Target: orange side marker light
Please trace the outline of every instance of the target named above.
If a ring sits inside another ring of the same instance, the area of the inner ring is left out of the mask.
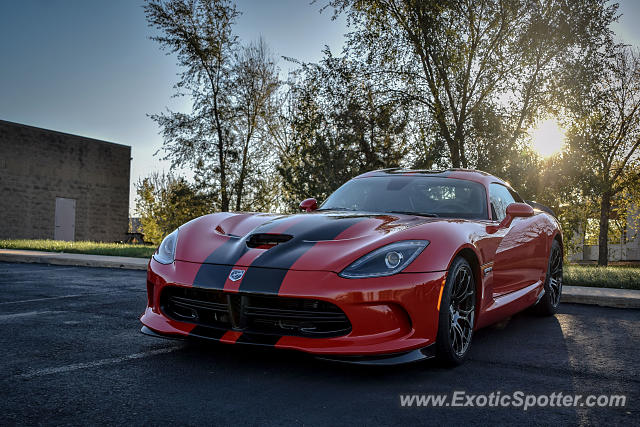
[[[437,307],[437,310],[440,311],[440,307],[441,301],[442,296],[444,287],[445,286],[446,278],[443,278],[439,295]]]

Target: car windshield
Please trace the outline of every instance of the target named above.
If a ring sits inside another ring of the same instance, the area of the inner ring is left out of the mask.
[[[320,210],[348,210],[387,213],[404,213],[451,218],[476,219],[488,219],[486,191],[483,185],[471,181],[440,177],[418,176],[391,176],[387,177],[377,177],[357,178],[347,182],[332,194],[321,206]]]

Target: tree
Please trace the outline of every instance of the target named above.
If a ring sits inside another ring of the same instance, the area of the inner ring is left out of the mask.
[[[186,113],[168,111],[150,116],[160,125],[164,139],[165,159],[171,160],[173,166],[190,166],[194,170],[197,182],[219,196],[215,207],[225,212],[230,209],[235,195],[235,209],[244,208],[243,196],[250,191],[244,186],[251,175],[260,175],[260,170],[251,167],[257,164],[252,157],[261,151],[253,146],[253,140],[267,101],[278,87],[277,70],[263,41],[240,48],[232,28],[239,13],[230,0],[148,0],[144,8],[149,25],[159,30],[161,34],[153,37],[169,53],[177,55],[178,65],[183,69],[176,87],[178,96],[191,96],[192,112]]]
[[[239,13],[228,0],[150,0],[143,6],[149,25],[161,31],[162,35],[151,37],[170,53],[177,54],[178,63],[183,69],[176,87],[180,91],[185,90],[189,92],[193,101],[193,112],[189,114],[171,112],[150,116],[161,126],[165,141],[165,149],[173,164],[190,164],[197,169],[202,169],[206,161],[212,158],[216,160],[213,172],[218,180],[221,210],[229,210],[228,157],[234,154],[230,120],[233,114],[228,89],[231,84],[230,69],[236,46],[236,38],[232,32],[232,26]]]
[[[468,167],[474,164],[469,158],[470,137],[474,130],[473,118],[487,109],[493,110],[503,136],[503,146],[513,147],[540,111],[550,103],[553,93],[554,75],[566,58],[576,55],[614,19],[616,6],[605,7],[606,0],[583,0],[570,2],[555,0],[536,2],[521,0],[332,0],[328,3],[339,13],[347,13],[351,25],[356,29],[350,35],[349,48],[355,55],[367,57],[375,67],[372,73],[384,75],[399,82],[390,89],[395,94],[407,97],[428,107],[437,126],[438,138],[444,140],[448,148],[451,166]],[[475,129],[475,141],[492,143]]]
[[[261,133],[261,127],[264,127],[269,104],[279,87],[278,71],[264,41],[260,38],[257,43],[247,45],[238,53],[233,72],[236,113],[235,130],[241,141],[240,164],[235,187],[236,199],[235,209],[239,211],[244,208],[243,201],[245,194],[258,191],[258,198],[262,197],[260,189],[264,189],[265,184],[260,178],[261,174],[252,174],[253,179],[257,181],[251,186],[245,186],[251,171],[261,170],[260,165],[265,165],[270,159],[269,146],[262,141],[254,141],[256,135]]]
[[[540,174],[542,163],[540,157],[534,152],[526,137],[514,141],[508,131],[504,131],[502,118],[498,112],[500,107],[483,106],[474,112],[468,134],[468,142],[471,149],[468,152],[469,161],[478,169],[494,174],[514,185],[518,190],[520,195],[526,199],[535,200],[541,192],[539,186]]]
[[[610,44],[602,51],[594,53],[590,60],[579,64],[571,78],[578,82],[570,93],[566,105],[567,122],[569,126],[568,137],[568,155],[575,170],[579,171],[584,195],[599,200],[599,248],[598,265],[608,265],[609,220],[612,213],[612,205],[617,195],[629,190],[640,181],[640,55],[638,51],[628,47]]]
[[[194,218],[210,213],[212,209],[211,196],[196,189],[194,185],[190,184],[182,177],[176,177],[172,175],[153,173],[149,177],[139,180],[136,186],[137,197],[136,202],[136,213],[140,216],[145,239],[159,245],[164,237],[181,225]]]
[[[278,170],[282,178],[285,191],[286,205],[293,209],[301,199],[312,196],[323,199],[350,178],[365,171],[399,165],[408,152],[409,140],[409,111],[407,106],[376,91],[371,83],[362,77],[361,65],[343,58],[334,57],[325,49],[325,56],[319,64],[303,64],[294,79],[290,83],[290,97],[283,106],[287,119],[284,124],[289,131],[281,131],[276,135],[283,145],[280,151],[280,163]]]

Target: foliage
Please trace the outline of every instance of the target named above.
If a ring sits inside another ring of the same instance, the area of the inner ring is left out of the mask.
[[[599,287],[625,289],[633,289],[640,290],[640,266],[613,266],[603,267],[592,265],[582,265],[570,264],[564,266],[563,273],[563,284],[571,286],[578,286]]]
[[[284,111],[290,132],[285,149],[280,152],[278,170],[281,175],[286,196],[285,202],[289,209],[295,208],[300,200],[309,197],[316,197],[322,200],[350,178],[366,171],[399,165],[407,153],[410,140],[409,111],[408,105],[376,91],[370,81],[362,78],[361,65],[344,58],[335,57],[326,49],[325,56],[319,64],[302,64],[301,68],[290,82],[290,97]]]
[[[567,59],[580,54],[615,17],[615,6],[605,7],[605,0],[583,0],[568,2],[557,0],[534,2],[526,0],[482,0],[476,1],[444,0],[333,0],[328,3],[339,13],[346,13],[354,31],[350,33],[349,48],[353,54],[369,58],[373,72],[394,80],[391,90],[427,107],[438,129],[438,137],[444,140],[448,148],[450,164],[454,167],[469,167],[479,163],[480,157],[472,158],[472,152],[484,153],[486,148],[495,145],[500,147],[497,158],[487,156],[486,160],[499,164],[501,160],[508,159],[516,144],[536,118],[554,99],[554,79]],[[388,79],[377,79],[386,85]]]
[[[278,73],[273,60],[264,41],[260,39],[257,43],[250,44],[242,48],[237,56],[233,74],[236,103],[235,109],[237,116],[234,122],[234,129],[241,142],[239,168],[234,188],[236,201],[235,206],[236,211],[244,210],[246,206],[256,209],[267,209],[272,206],[266,200],[273,191],[269,186],[269,173],[273,168],[275,158],[269,149],[265,136],[265,114],[269,105],[279,86]]]
[[[176,96],[189,96],[192,103],[191,113],[169,111],[151,116],[160,126],[164,139],[165,159],[171,160],[172,166],[191,167],[200,186],[207,187],[215,196],[214,203],[216,209],[227,211],[233,206],[238,210],[245,208],[244,197],[261,198],[254,193],[265,186],[260,183],[263,161],[260,157],[263,147],[254,140],[267,104],[279,85],[275,63],[262,40],[246,46],[240,46],[233,32],[233,26],[239,13],[230,0],[148,0],[144,8],[149,25],[160,31],[160,35],[152,37],[170,54],[176,54],[181,71]]]
[[[192,184],[188,183],[184,178],[170,175],[154,173],[150,176],[139,181],[136,185],[137,192],[136,207],[136,212],[140,217],[145,239],[158,245],[164,237],[181,225],[195,218],[212,212],[212,205],[210,195],[199,190]]]
[[[607,265],[610,217],[615,209],[622,215],[626,210],[626,200],[633,196],[640,180],[640,57],[639,52],[627,47],[609,44],[603,50],[596,53],[588,65],[581,63],[576,69],[580,72],[573,76],[581,83],[568,92],[565,117],[569,126],[566,156],[571,170],[575,171],[583,197],[591,203],[599,205],[599,265]]]
[[[148,245],[140,245],[117,243],[109,243],[85,241],[78,241],[72,242],[53,240],[41,240],[18,239],[14,240],[0,240],[0,248],[5,249],[20,249],[53,252],[75,253],[97,255],[103,255],[133,257],[148,258],[155,252],[156,247]]]

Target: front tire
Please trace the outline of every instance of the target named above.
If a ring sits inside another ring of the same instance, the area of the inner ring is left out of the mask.
[[[462,257],[457,257],[453,262],[448,272],[440,303],[439,323],[436,341],[436,356],[444,364],[450,366],[460,365],[464,360],[468,352],[472,338],[475,318],[476,286],[472,268],[468,262]]]
[[[562,249],[558,241],[554,239],[552,245],[549,258],[548,268],[545,280],[544,289],[544,294],[534,307],[536,313],[543,316],[551,316],[556,313],[559,305],[562,291],[563,261]]]

